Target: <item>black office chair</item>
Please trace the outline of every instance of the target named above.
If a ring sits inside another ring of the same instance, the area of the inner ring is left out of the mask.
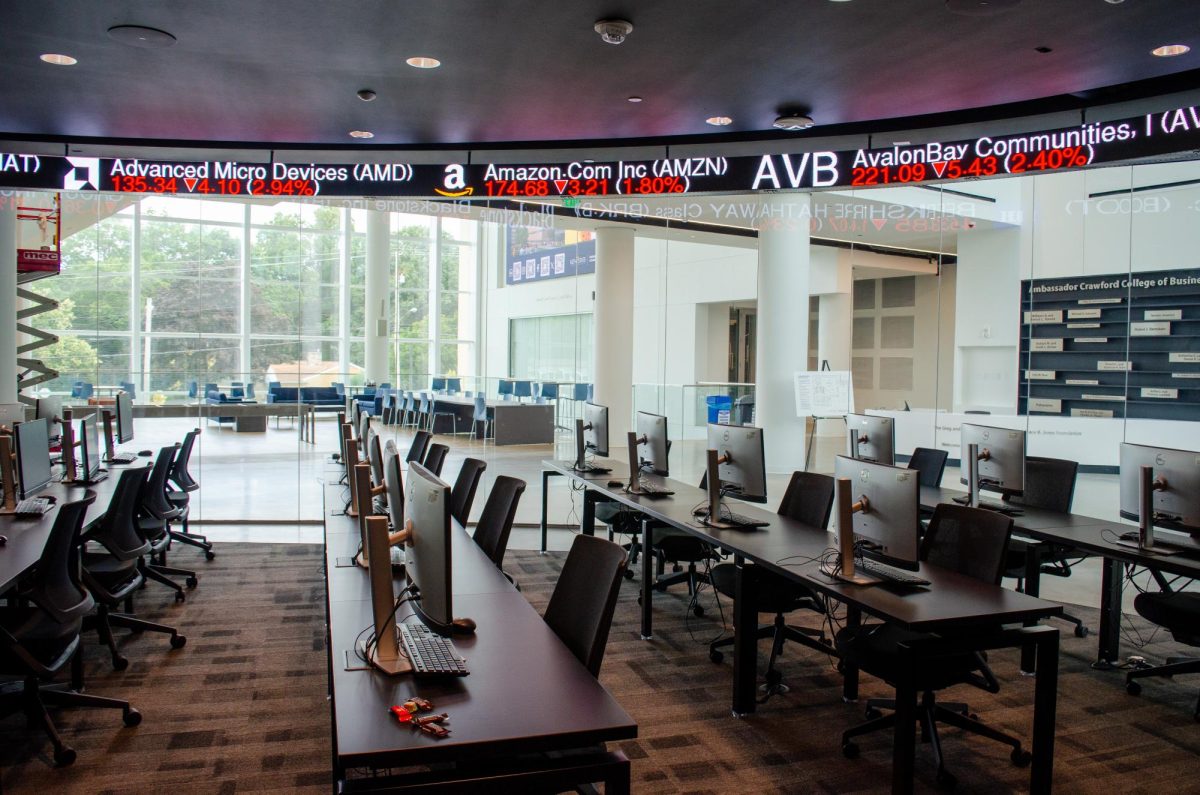
[[[80,693],[83,669],[80,645],[83,621],[96,604],[80,581],[76,552],[87,509],[95,501],[95,493],[89,490],[82,500],[61,503],[36,568],[9,606],[0,609],[0,671],[23,677],[24,683],[21,693],[9,696],[19,705],[6,704],[5,715],[22,708],[31,725],[39,725],[53,743],[55,764],[66,767],[76,760],[76,752],[64,743],[47,711],[47,706],[79,706],[122,709],[124,725],[131,727],[140,724],[141,714],[126,701]],[[50,684],[69,663],[72,667],[70,689]]]
[[[197,572],[166,565],[166,555],[171,543],[170,524],[179,518],[182,511],[171,503],[166,494],[166,484],[169,471],[179,444],[160,448],[149,478],[143,486],[139,504],[138,521],[139,533],[152,545],[148,563],[144,557],[140,564],[143,575],[147,578],[173,589],[177,603],[185,601],[184,588],[167,575],[185,577],[187,588],[194,588],[198,583]]]
[[[499,569],[503,570],[503,560],[518,504],[527,484],[524,480],[502,475],[497,477],[481,513],[473,535],[474,542],[483,550]]]
[[[436,476],[440,476],[449,450],[448,446],[436,443],[430,445],[424,459],[423,466]]]
[[[618,545],[593,536],[576,535],[544,614],[544,620],[563,642],[595,677],[599,676],[620,585],[627,558],[625,551]]]
[[[433,436],[427,431],[417,430],[414,436],[408,453],[405,459],[406,463],[417,462],[423,461]]]
[[[1000,583],[1013,519],[997,512],[953,504],[939,504],[921,542],[921,560],[995,586]],[[1012,746],[1011,761],[1023,767],[1031,761],[1031,755],[1022,749],[1020,740],[978,721],[963,704],[938,704],[934,692],[957,684],[970,684],[991,693],[999,692],[999,684],[981,652],[965,652],[929,661],[916,671],[916,689],[923,694],[916,710],[923,737],[927,737],[936,759],[938,784],[951,788],[956,780],[945,768],[937,724],[944,723]],[[899,677],[899,644],[930,636],[888,624],[873,624],[840,630],[835,641],[843,660],[893,685]],[[842,733],[842,751],[847,758],[857,757],[859,748],[852,738],[896,725],[894,712],[881,716],[879,709],[895,709],[895,699],[870,699],[865,710],[869,721]]]
[[[1175,641],[1195,647],[1200,647],[1200,592],[1147,592],[1138,594],[1134,601],[1135,610],[1146,619],[1169,630]],[[1127,673],[1126,687],[1131,696],[1140,694],[1142,687],[1135,679],[1161,676],[1169,678],[1179,674],[1200,673],[1200,658],[1184,657],[1172,657],[1162,665],[1136,669]],[[1195,720],[1200,721],[1200,697],[1199,695],[1193,714]]]
[[[180,530],[169,530],[173,540],[202,549],[207,560],[212,560],[216,557],[211,544],[205,536],[191,533],[189,524],[190,510],[190,493],[199,490],[200,485],[191,475],[188,468],[195,439],[200,433],[200,429],[196,428],[186,434],[177,452],[168,474],[168,487],[166,495],[171,504],[182,510],[179,520]]]
[[[940,486],[948,455],[948,451],[938,449],[918,447],[913,450],[908,463],[908,469],[917,471],[919,479],[920,486],[936,488]]]
[[[463,462],[451,492],[451,515],[461,526],[466,527],[476,491],[482,475],[488,465],[482,460],[474,458],[467,458]]]
[[[128,660],[118,652],[112,630],[113,626],[131,629],[139,633],[147,630],[169,634],[172,648],[182,648],[187,640],[176,628],[143,620],[124,613],[111,611],[118,609],[123,601],[132,600],[133,593],[144,584],[145,578],[138,564],[142,557],[150,553],[151,545],[138,531],[136,513],[142,489],[150,473],[150,467],[123,470],[104,517],[96,528],[86,535],[86,541],[101,546],[104,551],[91,551],[85,546],[82,557],[83,583],[97,602],[97,613],[94,621],[88,621],[98,632],[100,639],[109,649],[114,669],[120,671],[128,667]]]
[[[1026,456],[1023,495],[1004,495],[1004,501],[1014,506],[1035,508],[1062,513],[1071,511],[1078,467],[1075,461],[1042,457]],[[1072,566],[1087,556],[1070,546],[1054,544],[1040,544],[1033,547],[1034,552],[1040,556],[1040,573],[1061,577],[1071,577]],[[1023,592],[1028,549],[1022,544],[1014,543],[1007,555],[1005,566],[1005,577],[1017,579],[1017,590]],[[1081,618],[1064,612],[1060,618],[1073,624],[1075,637],[1086,637],[1089,631]]]
[[[788,691],[775,665],[787,639],[825,653],[833,651],[822,631],[787,625],[784,615],[802,607],[823,615],[826,611],[822,600],[808,588],[794,581],[760,568],[757,573],[757,601],[755,612],[775,613],[774,623],[758,626],[756,639],[773,638],[772,650],[765,676],[764,697]],[[826,528],[833,504],[835,481],[830,476],[806,472],[794,472],[778,509],[778,514],[820,530]],[[736,567],[732,564],[721,564],[712,569],[710,576],[715,591],[729,598],[733,598],[736,585]],[[709,648],[710,660],[719,664],[724,657],[719,648],[733,645],[733,637],[712,642]]]

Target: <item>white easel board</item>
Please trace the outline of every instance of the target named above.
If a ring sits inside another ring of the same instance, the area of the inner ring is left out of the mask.
[[[824,371],[796,372],[794,376],[796,411],[798,417],[839,417],[854,411],[852,379],[850,371]]]

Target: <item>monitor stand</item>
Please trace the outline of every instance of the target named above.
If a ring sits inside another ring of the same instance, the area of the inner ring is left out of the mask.
[[[412,672],[412,665],[399,651],[399,637],[394,609],[395,603],[392,571],[389,558],[389,535],[387,518],[373,515],[365,520],[369,558],[385,563],[369,567],[370,589],[376,642],[366,655],[373,667],[389,675],[397,675]]]
[[[1173,550],[1167,550],[1156,547],[1153,516],[1153,494],[1156,489],[1153,468],[1149,466],[1141,466],[1138,476],[1139,480],[1139,524],[1137,541],[1120,539],[1118,545],[1136,549],[1145,554],[1159,556],[1169,556],[1177,553]]]
[[[575,438],[576,458],[572,468],[576,471],[583,471],[585,463],[584,423],[580,417],[575,420]]]
[[[629,461],[629,479],[626,490],[631,494],[641,494],[640,482],[640,461],[638,450],[640,442],[635,431],[631,431],[627,433],[627,438]]]
[[[115,455],[115,450],[113,430],[113,417],[112,412],[105,410],[101,410],[101,415],[103,419],[103,431],[105,447],[105,461],[111,463]]]
[[[968,450],[967,461],[965,462],[969,496],[968,501],[968,506],[974,508],[980,508],[980,503],[978,465],[978,444],[968,444]]]
[[[857,510],[863,510],[863,506],[853,504],[851,495],[852,481],[847,478],[838,478],[835,485],[835,495],[836,525],[839,553],[837,566],[826,564],[822,566],[822,572],[842,582],[861,586],[878,584],[880,579],[855,571],[854,563],[854,548],[853,515]]]
[[[706,454],[706,482],[708,509],[708,516],[700,522],[705,526],[717,529],[744,529],[742,525],[722,520],[720,516],[721,502],[721,486],[719,474],[720,453],[715,449],[707,449]]]
[[[0,508],[0,514],[10,514],[15,512],[17,502],[16,491],[15,469],[13,453],[13,438],[6,434],[0,434],[0,482],[2,482],[3,496],[3,502]]]

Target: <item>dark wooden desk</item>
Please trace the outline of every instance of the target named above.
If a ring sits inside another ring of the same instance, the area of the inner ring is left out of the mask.
[[[359,779],[346,780],[347,771],[357,768],[380,768],[447,763],[470,763],[470,768],[448,770],[439,780],[457,781],[457,776],[477,777],[492,766],[512,766],[515,755],[574,749],[637,736],[637,725],[569,650],[459,526],[455,528],[452,551],[455,615],[472,617],[479,625],[475,636],[455,638],[455,644],[469,661],[470,676],[447,680],[414,680],[411,676],[389,677],[362,667],[353,652],[346,658],[361,630],[372,622],[367,572],[359,568],[338,565],[357,550],[360,538],[357,520],[340,515],[342,488],[331,482],[325,485],[325,507],[328,631],[335,786],[361,787],[367,784]],[[387,708],[417,694],[432,700],[438,710],[450,713],[452,734],[441,741],[399,725]],[[624,780],[607,781],[606,791],[629,791],[628,764],[624,764]],[[402,620],[410,614],[406,604],[398,615]]]
[[[1182,554],[1164,556],[1150,554],[1115,542],[1121,534],[1137,528],[1133,525],[1115,521],[1108,522],[1094,517],[1022,507],[1022,514],[1014,517],[1015,532],[1039,541],[1072,547],[1086,556],[1102,557],[1101,617],[1098,637],[1097,668],[1111,668],[1120,661],[1119,649],[1124,567],[1130,564],[1161,572],[1200,579],[1200,559]],[[921,491],[921,506],[930,508],[965,494],[953,489],[924,487]],[[1035,597],[1040,594],[1040,559],[1037,554],[1026,555],[1025,592]],[[1023,660],[1022,669],[1029,670],[1028,660]]]
[[[754,711],[757,653],[755,631],[757,624],[755,589],[758,570],[768,570],[794,580],[846,604],[848,625],[858,624],[863,613],[918,631],[938,633],[941,637],[902,648],[909,676],[897,684],[897,719],[894,731],[892,792],[912,792],[917,694],[911,683],[921,663],[966,649],[979,650],[1032,646],[1037,655],[1032,748],[1031,791],[1050,792],[1052,776],[1059,633],[1052,627],[1005,628],[1001,625],[1031,621],[1063,612],[1061,606],[922,563],[921,574],[932,582],[927,590],[899,592],[882,587],[861,587],[839,582],[819,572],[818,557],[837,542],[825,529],[808,526],[750,504],[738,503],[737,512],[768,522],[767,527],[750,530],[718,530],[701,525],[691,512],[705,500],[705,491],[687,484],[646,474],[643,479],[673,490],[674,496],[650,499],[626,493],[623,486],[609,486],[609,481],[627,481],[629,467],[619,462],[604,462],[613,472],[602,475],[573,472],[569,462],[543,461],[543,495],[550,476],[564,476],[585,487],[582,533],[594,534],[594,500],[598,494],[642,513],[643,549],[651,550],[655,525],[664,525],[693,534],[733,555],[737,573],[734,602],[733,713],[740,716]],[[642,638],[652,638],[653,554],[642,555]],[[843,693],[848,700],[857,699],[857,671],[847,667]],[[545,544],[546,502],[543,496],[543,549]]]

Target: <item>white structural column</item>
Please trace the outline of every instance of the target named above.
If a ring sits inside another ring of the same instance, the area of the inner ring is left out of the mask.
[[[853,284],[852,267],[849,257],[839,251],[827,276],[834,277],[824,279],[821,289],[814,288],[814,292],[819,292],[817,355],[818,367],[826,360],[833,371],[850,370],[853,314],[852,288]]]
[[[4,204],[0,209],[0,404],[17,402],[17,349],[16,313],[17,309],[16,214],[15,200]]]
[[[611,451],[623,450],[623,438],[632,426],[633,323],[634,311],[634,232],[631,228],[603,227],[596,230],[596,287],[593,336],[595,341],[594,372],[594,401],[609,408],[609,440]]]
[[[379,383],[390,380],[388,372],[388,310],[390,287],[388,277],[390,218],[388,212],[369,210],[367,214],[366,239],[366,264],[364,329],[365,343],[365,377],[368,382]]]
[[[806,420],[796,417],[793,373],[807,370],[810,264],[810,196],[806,194],[764,196],[763,221],[759,233],[756,363],[756,423],[764,429],[766,468],[769,473],[785,473],[804,468]]]

